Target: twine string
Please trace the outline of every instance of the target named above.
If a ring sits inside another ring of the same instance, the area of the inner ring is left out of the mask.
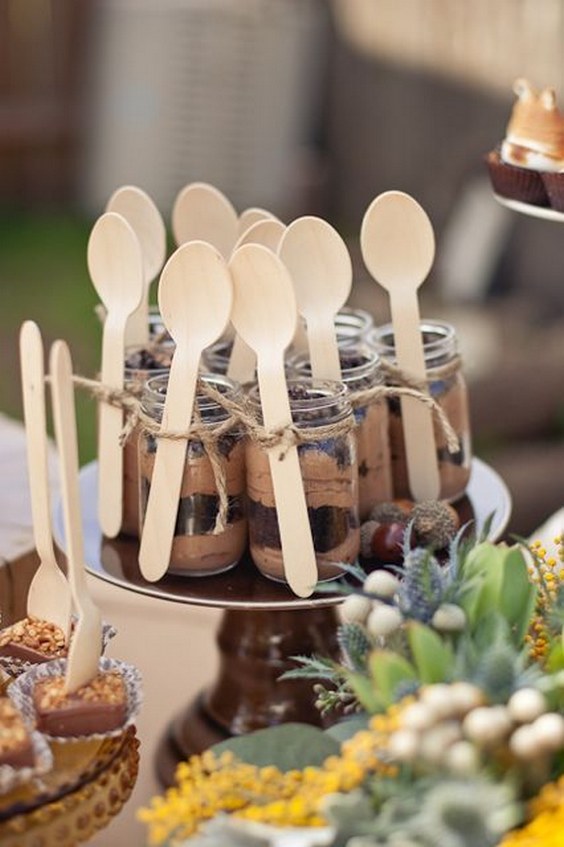
[[[211,466],[218,495],[219,506],[212,534],[220,534],[227,528],[229,504],[227,485],[226,460],[220,449],[220,439],[230,432],[238,431],[245,434],[267,451],[279,448],[279,460],[283,460],[289,449],[299,445],[345,436],[356,427],[354,415],[350,414],[332,423],[312,426],[298,426],[293,423],[275,430],[266,430],[246,398],[233,400],[202,379],[198,380],[198,391],[217,403],[227,414],[225,420],[211,424],[204,422],[196,402],[194,408],[194,420],[187,431],[164,431],[161,424],[146,412],[140,400],[144,384],[140,381],[129,382],[124,389],[114,389],[96,380],[73,374],[73,382],[77,387],[89,391],[97,400],[122,409],[125,415],[125,421],[120,437],[120,445],[124,445],[136,429],[157,438],[200,442]],[[459,440],[444,411],[421,384],[395,368],[385,368],[395,381],[404,381],[398,385],[378,385],[365,389],[348,392],[352,407],[359,408],[385,398],[409,396],[425,404],[435,416],[446,439],[448,451],[454,454],[459,448]],[[455,370],[450,366],[447,372],[451,373]]]

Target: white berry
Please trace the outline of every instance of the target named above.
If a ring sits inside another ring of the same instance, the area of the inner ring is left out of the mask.
[[[464,611],[460,606],[454,604],[446,603],[440,606],[435,612],[431,621],[432,626],[439,631],[444,632],[459,632],[465,629],[466,623],[466,615]]]
[[[383,598],[391,599],[398,591],[400,583],[398,579],[387,571],[383,570],[375,570],[369,574],[364,582],[363,588],[367,592]]]
[[[368,616],[372,610],[372,601],[368,598],[355,594],[351,594],[345,599],[340,608],[341,619],[347,623],[365,623]]]
[[[499,742],[507,733],[510,727],[510,721],[507,715],[504,707],[478,707],[469,712],[464,719],[462,726],[465,735],[480,746],[488,746]]]
[[[473,774],[477,772],[480,764],[480,758],[475,747],[471,742],[462,740],[455,743],[446,751],[444,759],[445,764],[450,771],[460,776],[465,776]]]
[[[450,695],[452,706],[457,714],[464,715],[483,703],[483,695],[480,689],[471,683],[464,681],[461,681],[450,684]]]
[[[536,689],[530,687],[521,689],[514,693],[509,700],[507,706],[510,715],[513,720],[519,723],[529,723],[533,721],[546,711],[546,701],[542,693]]]
[[[422,690],[420,696],[421,701],[433,709],[439,718],[447,718],[453,716],[455,712],[450,694],[451,686],[445,683],[438,683],[425,686]]]
[[[383,604],[378,604],[369,614],[367,622],[367,628],[370,634],[374,637],[385,637],[393,633],[401,626],[403,619],[401,612],[394,606],[390,606]]]
[[[402,728],[409,729],[415,731],[423,731],[428,729],[436,723],[437,717],[435,712],[428,706],[422,702],[416,702],[407,706],[402,712],[400,716],[400,721]]]
[[[515,730],[511,736],[509,742],[509,747],[512,753],[518,758],[527,761],[533,760],[537,758],[539,753],[538,744],[532,725],[526,724]]]
[[[393,758],[399,761],[406,762],[410,762],[414,760],[418,754],[419,742],[419,736],[415,731],[408,729],[402,729],[393,733],[390,737],[388,743],[388,751]]]
[[[555,752],[561,749],[564,744],[564,718],[560,715],[556,713],[546,713],[537,718],[530,726],[538,745],[542,750],[542,752]]]

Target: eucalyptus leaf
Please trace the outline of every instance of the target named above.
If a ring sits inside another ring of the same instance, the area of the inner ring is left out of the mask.
[[[418,622],[410,622],[407,627],[407,635],[414,663],[419,680],[425,684],[430,684],[444,681],[449,679],[453,673],[455,659],[453,650],[434,630]]]
[[[211,751],[218,755],[229,750],[241,761],[261,767],[271,765],[278,767],[281,771],[321,765],[328,756],[339,754],[340,744],[321,729],[310,725],[290,722],[279,726],[271,727],[228,739],[210,747]]]
[[[326,732],[330,737],[340,742],[347,740],[360,731],[367,729],[370,720],[366,714],[360,714],[340,721],[327,729]]]
[[[382,711],[389,705],[379,692],[377,692],[372,680],[363,674],[350,672],[347,678],[349,684],[360,704],[366,712],[371,714]]]

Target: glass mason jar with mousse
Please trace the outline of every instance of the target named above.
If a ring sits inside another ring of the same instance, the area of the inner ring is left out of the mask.
[[[359,552],[360,536],[358,509],[358,472],[355,441],[351,423],[351,410],[346,387],[339,381],[288,380],[288,396],[294,425],[299,430],[308,430],[313,438],[297,446],[302,479],[320,580],[342,575],[338,563],[355,561]],[[284,567],[274,494],[267,450],[256,440],[248,438],[246,455],[250,554],[254,563],[266,577],[284,582]],[[261,421],[259,389],[256,385],[249,392],[250,407],[257,420]],[[324,428],[318,439],[315,438],[315,429]]]
[[[228,570],[239,562],[246,547],[247,527],[245,504],[245,433],[238,427],[231,428],[214,438],[214,430],[228,419],[229,413],[219,401],[209,396],[201,387],[197,392],[195,400],[199,414],[199,425],[205,428],[212,440],[224,478],[227,497],[227,509],[225,526],[216,532],[216,523],[221,504],[216,473],[201,437],[189,438],[186,443],[185,461],[168,572],[189,576],[203,576]],[[149,494],[159,437],[144,429],[139,440],[140,512],[143,521]],[[143,409],[155,423],[160,424],[165,402],[168,379],[168,375],[155,377],[147,382],[142,402]],[[200,380],[233,401],[240,400],[241,390],[237,384],[223,376],[202,373]]]
[[[467,385],[462,371],[455,329],[449,323],[433,320],[423,320],[420,325],[423,342],[427,384],[431,396],[442,409],[458,438],[459,448],[457,452],[451,453],[448,448],[446,434],[434,414],[433,423],[440,480],[440,498],[453,502],[464,495],[471,473],[472,450]],[[411,494],[409,489],[400,400],[399,396],[389,399],[390,419],[389,425],[394,496],[398,498],[409,498]],[[385,363],[396,366],[393,325],[387,324],[373,330],[369,338],[370,343]],[[401,384],[401,379],[388,378],[389,384],[396,385]]]

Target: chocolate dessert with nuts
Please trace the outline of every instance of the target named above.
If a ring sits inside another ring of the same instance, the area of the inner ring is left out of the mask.
[[[77,737],[109,732],[119,728],[124,724],[127,714],[127,693],[123,678],[118,672],[99,672],[92,680],[69,695],[65,690],[65,679],[64,675],[48,677],[37,682],[33,691],[33,702],[35,707],[37,729],[45,734],[56,737]]]
[[[15,768],[33,767],[35,758],[31,738],[19,711],[9,698],[3,696],[0,700],[0,767],[6,765]]]
[[[67,655],[68,645],[63,631],[53,623],[29,616],[0,631],[0,659],[4,658],[37,664],[56,658],[61,658]]]

